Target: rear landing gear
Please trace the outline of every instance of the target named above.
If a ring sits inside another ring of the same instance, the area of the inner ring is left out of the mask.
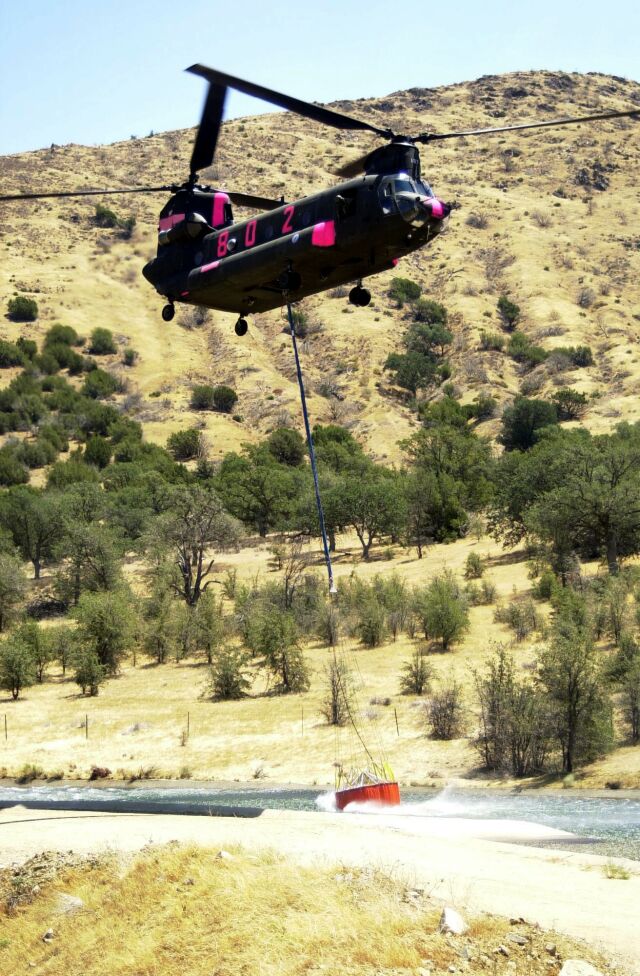
[[[240,317],[235,324],[235,332],[237,336],[243,336],[247,334],[248,328],[248,324],[246,320],[242,317]]]
[[[174,318],[175,314],[175,307],[172,302],[164,306],[162,310],[162,319],[166,322],[170,322]]]
[[[371,300],[371,294],[369,290],[362,287],[361,285],[358,285],[352,289],[349,294],[349,302],[354,305],[361,307],[365,307],[368,306]]]

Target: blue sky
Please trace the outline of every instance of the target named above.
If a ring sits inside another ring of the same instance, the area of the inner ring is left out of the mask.
[[[640,80],[640,4],[626,0],[569,2],[544,0],[524,5],[515,0],[452,0],[439,4],[400,4],[385,0],[332,0],[312,4],[285,0],[113,0],[0,0],[0,155],[69,142],[99,144],[197,124],[206,86],[203,81],[182,70],[196,60],[306,99],[320,101],[381,95],[414,86],[431,87],[513,70],[546,69],[572,71],[599,71]],[[245,115],[273,109],[236,94],[229,100],[228,115]]]

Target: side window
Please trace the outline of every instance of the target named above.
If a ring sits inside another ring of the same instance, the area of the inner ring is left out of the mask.
[[[356,215],[357,209],[357,190],[349,190],[341,193],[336,196],[336,215],[338,220],[344,220]]]

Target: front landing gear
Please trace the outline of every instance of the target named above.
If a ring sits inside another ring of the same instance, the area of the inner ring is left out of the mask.
[[[243,336],[247,334],[248,328],[248,324],[246,320],[242,317],[240,317],[235,324],[234,328],[237,336]]]
[[[172,303],[168,303],[163,307],[162,312],[162,319],[166,322],[172,321],[175,315],[175,307]]]
[[[368,306],[371,300],[371,294],[369,290],[362,287],[361,284],[359,284],[351,290],[349,294],[349,302],[354,305],[361,307],[365,307]]]

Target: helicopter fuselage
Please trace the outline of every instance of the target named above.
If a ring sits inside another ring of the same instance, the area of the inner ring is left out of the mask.
[[[161,211],[158,255],[142,269],[145,276],[169,302],[183,302],[245,315],[279,307],[288,299],[292,301],[393,268],[401,257],[427,244],[445,228],[450,208],[435,197],[427,184],[402,172],[364,176],[240,222],[232,222],[229,198],[222,192],[186,188],[178,192]]]

